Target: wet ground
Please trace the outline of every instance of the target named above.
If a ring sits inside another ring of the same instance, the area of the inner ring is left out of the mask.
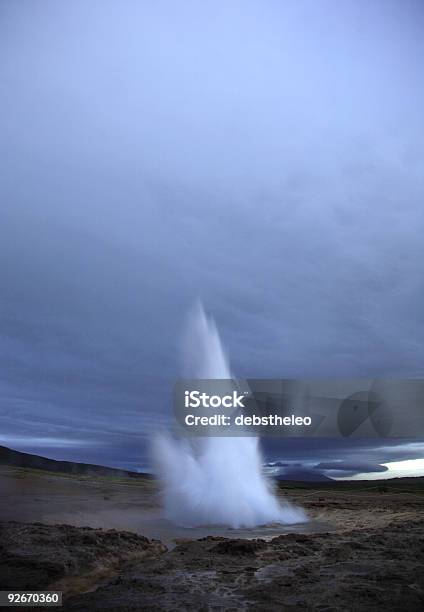
[[[311,519],[307,524],[289,527],[270,525],[252,530],[229,530],[215,525],[194,530],[178,528],[160,518],[160,501],[156,481],[63,476],[3,467],[0,471],[0,520],[0,588],[61,588],[65,594],[65,609],[74,610],[341,610],[424,610],[424,487],[420,478],[406,483],[334,485],[288,485],[278,492],[282,499],[290,499],[305,508]]]
[[[191,528],[178,526],[167,520],[153,515],[146,515],[143,519],[143,526],[142,531],[147,537],[159,539],[166,544],[168,548],[173,548],[177,543],[190,539],[200,539],[209,536],[221,537],[235,539],[251,539],[260,538],[267,541],[279,535],[291,533],[314,533],[327,531],[333,527],[329,522],[313,520],[313,518],[307,522],[290,525],[274,524],[263,525],[252,528],[232,528],[220,525],[207,525]]]

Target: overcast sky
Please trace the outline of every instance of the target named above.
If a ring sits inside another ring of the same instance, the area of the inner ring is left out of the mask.
[[[148,466],[147,442],[153,431],[171,422],[170,393],[179,369],[179,341],[184,318],[193,301],[200,296],[217,323],[238,377],[424,377],[424,79],[424,8],[421,0],[273,0],[214,2],[111,1],[0,0],[0,444],[54,457],[138,468]],[[327,443],[309,441],[276,448],[275,440],[267,446],[267,459],[315,464],[343,458],[348,475],[389,460],[424,458],[424,442]]]

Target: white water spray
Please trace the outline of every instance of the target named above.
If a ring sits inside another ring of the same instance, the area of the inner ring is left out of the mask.
[[[283,505],[274,496],[271,485],[262,472],[262,463],[257,438],[247,437],[228,438],[222,437],[198,438],[195,443],[162,436],[156,440],[154,448],[155,459],[159,474],[164,485],[165,516],[174,523],[192,527],[201,525],[222,524],[235,528],[277,523],[290,524],[307,521],[304,511],[287,503]],[[228,379],[232,378],[227,358],[222,346],[214,321],[206,317],[203,307],[199,303],[190,319],[183,348],[185,376],[189,378],[210,379]]]

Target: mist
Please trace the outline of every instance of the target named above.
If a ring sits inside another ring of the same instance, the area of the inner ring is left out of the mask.
[[[202,525],[225,525],[234,528],[259,526],[273,523],[292,524],[307,522],[307,515],[302,509],[294,506],[287,501],[281,502],[274,493],[271,482],[263,472],[258,437],[224,437],[206,436],[194,441],[189,438],[172,439],[169,433],[156,436],[152,449],[157,474],[162,482],[165,518],[177,524],[190,527]],[[207,316],[202,304],[198,303],[191,311],[187,323],[184,337],[183,366],[189,377],[201,379],[232,379],[229,361],[223,347],[213,318]]]

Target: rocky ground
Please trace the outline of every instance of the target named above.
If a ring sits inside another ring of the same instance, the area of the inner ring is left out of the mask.
[[[236,540],[212,537],[181,544],[169,552],[155,559],[138,563],[95,592],[70,599],[66,605],[69,610],[210,610],[219,609],[234,610],[245,609],[269,611],[284,609],[338,610],[422,610],[424,603],[424,521],[411,521],[403,525],[390,523],[385,529],[353,531],[341,538],[339,534],[290,534],[277,537],[268,542],[261,540]]]
[[[0,505],[0,589],[55,589],[64,591],[64,609],[73,611],[188,610],[384,610],[424,610],[424,488],[421,480],[385,485],[289,485],[282,488],[279,495],[288,496],[304,507],[317,524],[325,525],[326,529],[308,533],[288,533],[270,538],[245,538],[214,536],[179,539],[165,544],[142,535],[143,523],[137,523],[137,530],[103,529],[59,524],[63,512],[71,519],[74,507],[77,525],[83,520],[85,511],[87,523],[93,522],[96,508],[104,519],[121,516],[122,526],[134,522],[135,504],[138,509],[154,508],[158,501],[156,483],[142,484],[137,488],[122,481],[67,481],[45,475],[9,473],[0,474],[0,484],[8,483],[9,493],[15,492],[7,504],[1,497]],[[67,488],[71,492],[66,510],[61,504]],[[32,512],[34,520],[43,518],[42,524],[29,521]],[[29,477],[29,489],[21,482]],[[12,509],[18,521],[10,521]],[[91,513],[85,503],[91,499]],[[10,486],[20,479],[19,487]]]
[[[160,555],[166,551],[166,547],[158,541],[148,539],[131,532],[85,528],[78,528],[68,525],[44,525],[40,523],[20,523],[11,521],[0,523],[0,589],[28,590],[35,589],[65,590],[68,594],[81,592],[116,574],[125,562],[133,563]]]

